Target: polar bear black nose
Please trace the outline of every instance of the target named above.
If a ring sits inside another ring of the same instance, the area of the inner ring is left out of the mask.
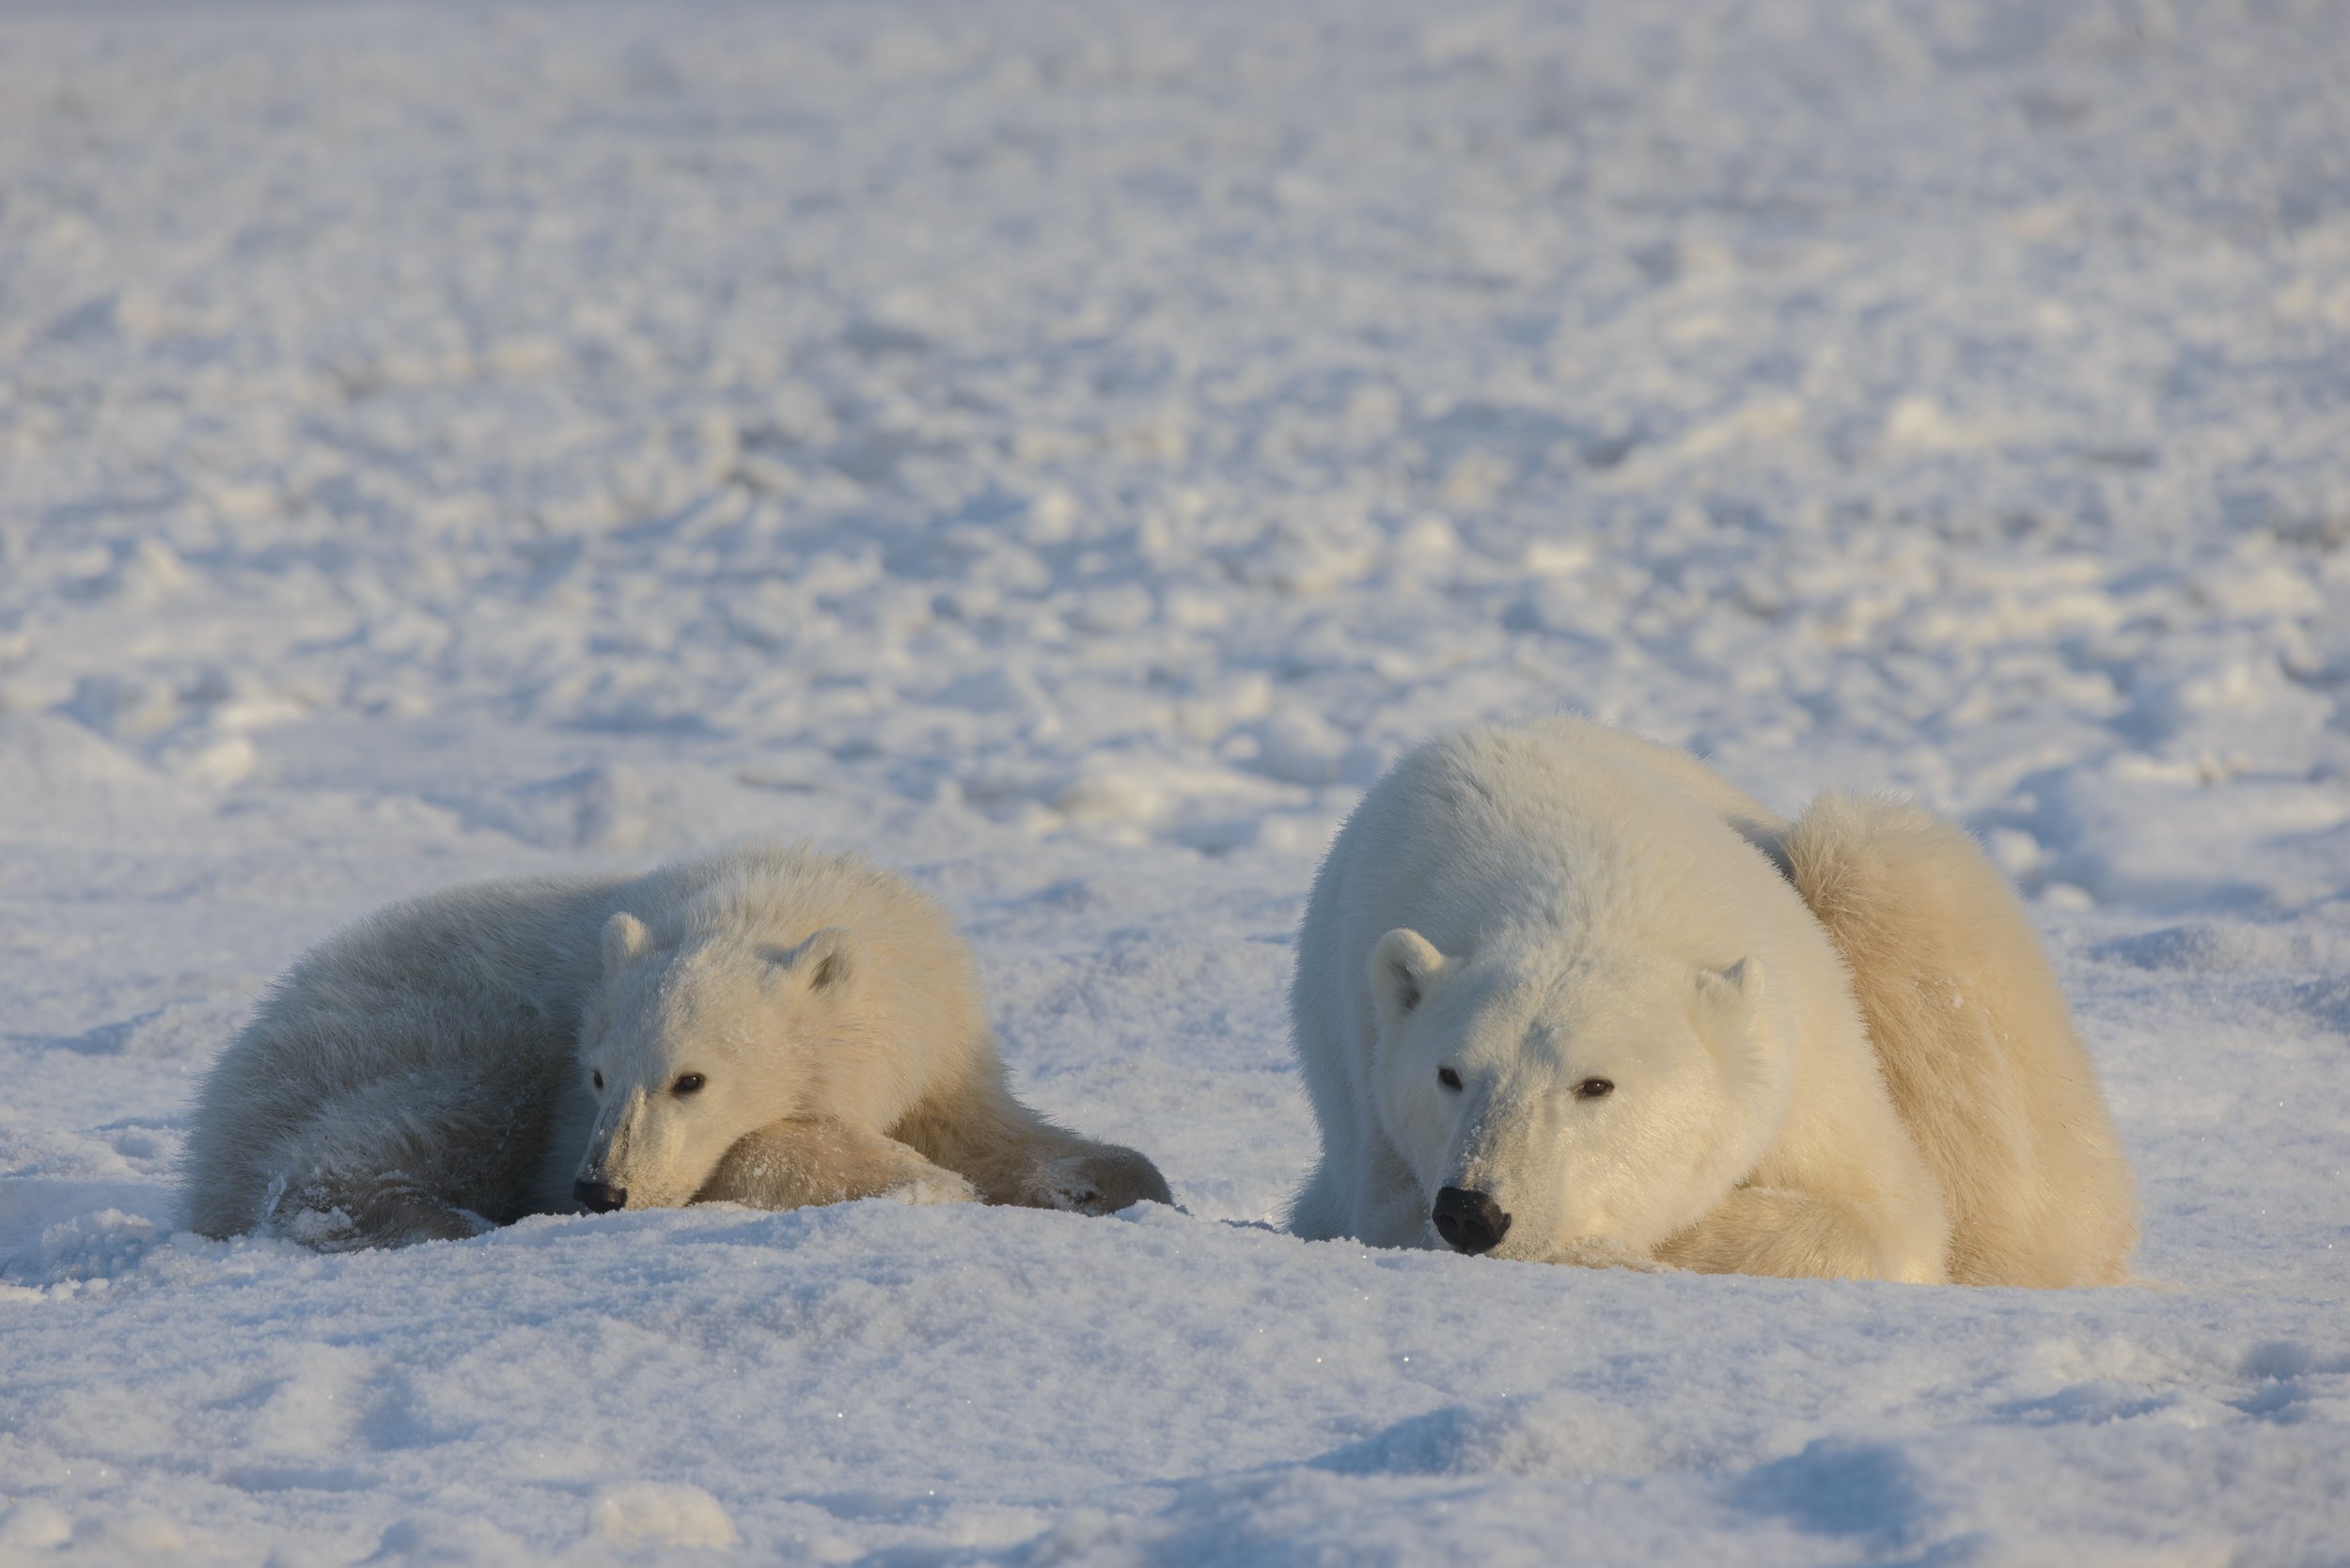
[[[574,1182],[574,1199],[588,1211],[600,1214],[621,1209],[626,1205],[627,1190],[605,1183],[582,1180]]]
[[[1433,1213],[1434,1227],[1447,1245],[1465,1254],[1487,1253],[1502,1241],[1512,1219],[1487,1193],[1448,1186],[1437,1193]]]

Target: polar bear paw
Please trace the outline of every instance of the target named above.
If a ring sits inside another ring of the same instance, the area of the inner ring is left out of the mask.
[[[933,1174],[921,1175],[878,1191],[873,1196],[886,1200],[919,1206],[979,1201],[979,1193],[967,1180],[951,1172],[941,1170]]]
[[[1157,1168],[1137,1151],[1104,1144],[1089,1151],[1043,1162],[1037,1170],[1029,1200],[1033,1206],[1094,1215],[1115,1214],[1141,1200],[1172,1204],[1171,1193]]]
[[[1565,1245],[1548,1261],[1559,1264],[1592,1268],[1618,1268],[1643,1273],[1668,1272],[1670,1266],[1631,1247],[1617,1238],[1602,1235],[1579,1238]]]

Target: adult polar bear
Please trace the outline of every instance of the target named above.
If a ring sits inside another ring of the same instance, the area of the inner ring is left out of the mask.
[[[1665,1262],[1711,1271],[2050,1286],[2120,1279],[2136,1235],[2131,1177],[2056,984],[2012,895],[1960,830],[1899,803],[1828,795],[1791,825],[1682,754],[1577,718],[1454,729],[1412,752],[1368,793],[1324,859],[1301,928],[1292,1001],[1296,1045],[1323,1137],[1323,1157],[1290,1216],[1297,1234],[1416,1247],[1436,1236],[1460,1250],[1542,1261]]]
[[[263,1228],[328,1250],[462,1236],[532,1214],[728,1200],[779,1209],[882,1193],[1104,1212],[1169,1193],[1153,1165],[1135,1151],[1091,1142],[1053,1125],[1011,1096],[992,1041],[972,955],[943,910],[908,883],[852,856],[758,844],[666,867],[643,876],[549,878],[462,887],[390,908],[335,935],[294,966],[204,1082],[184,1162],[184,1209],[191,1228],[218,1237]]]

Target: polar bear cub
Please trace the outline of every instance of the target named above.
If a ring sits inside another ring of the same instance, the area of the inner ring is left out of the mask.
[[[1316,880],[1301,929],[1292,998],[1294,1042],[1322,1135],[1322,1157],[1290,1215],[1296,1233],[1543,1261],[1660,1262],[1724,1272],[1941,1281],[1956,1277],[2047,1285],[2117,1277],[2135,1233],[2126,1172],[2088,1067],[2021,913],[1995,875],[1937,874],[1936,899],[1903,914],[1903,877],[1966,844],[1948,827],[1928,856],[1846,801],[1793,827],[1686,757],[1582,719],[1454,729],[1412,752],[1371,790],[1337,838]],[[1896,998],[1909,986],[1972,992],[1991,1028],[1925,1027],[1890,1001],[1864,1012],[1837,939],[1875,924],[1883,933],[1863,994]],[[1842,886],[1844,921],[1823,924],[1797,887],[1802,875]],[[2075,1202],[2064,1184],[2086,1171],[2123,1199]],[[1955,1110],[1950,1095],[1998,1094],[1996,1116]],[[2060,1077],[2074,1089],[2044,1103],[2034,1094]]]
[[[1149,1159],[1059,1129],[1011,1096],[992,1041],[972,954],[942,909],[903,879],[851,856],[760,844],[670,865],[641,877],[551,877],[459,888],[384,910],[332,937],[286,975],[203,1083],[183,1167],[188,1224],[214,1237],[264,1229],[330,1250],[462,1236],[532,1214],[666,1206],[719,1199],[780,1209],[882,1193],[1104,1212],[1170,1194]]]

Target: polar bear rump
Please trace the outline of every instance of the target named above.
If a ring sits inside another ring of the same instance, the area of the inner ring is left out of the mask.
[[[2138,1235],[2133,1176],[2108,1116],[2092,1060],[2073,1027],[2062,994],[2016,897],[1965,831],[1904,801],[1833,792],[1815,799],[1778,846],[1786,873],[1843,955],[1892,1100],[1942,1187],[1953,1224],[1949,1269],[1954,1281],[2049,1287],[2120,1282]]]

